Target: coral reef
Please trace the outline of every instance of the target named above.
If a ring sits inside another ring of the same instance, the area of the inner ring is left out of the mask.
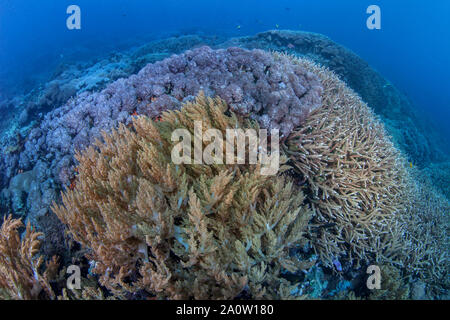
[[[58,186],[69,186],[74,176],[74,166],[73,155],[76,150],[82,150],[99,138],[102,130],[110,130],[120,123],[130,124],[133,112],[155,118],[163,111],[180,107],[182,102],[191,100],[201,89],[209,96],[216,94],[228,102],[234,111],[246,115],[250,114],[260,121],[263,127],[277,128],[286,135],[305,118],[308,113],[320,104],[321,87],[318,78],[312,73],[292,63],[284,57],[274,58],[272,54],[258,50],[250,51],[237,48],[230,48],[226,50],[212,50],[206,46],[146,66],[138,74],[126,79],[117,80],[102,91],[93,93],[83,92],[63,106],[47,114],[41,124],[30,131],[23,151],[19,157],[19,167],[27,171],[39,164],[46,166],[46,177],[41,182],[42,197],[46,198],[44,193],[49,190],[48,185],[54,183]],[[38,203],[33,198],[31,202],[39,210],[47,206],[47,201]],[[32,217],[42,215],[30,207]]]
[[[89,94],[89,90],[101,90],[119,77],[127,77],[137,72],[146,65],[168,57],[173,54],[204,45],[209,45],[214,48],[237,46],[250,49],[257,48],[267,50],[285,51],[308,58],[329,68],[354,89],[382,119],[389,134],[392,135],[397,146],[406,153],[408,160],[421,168],[428,166],[430,162],[443,158],[440,146],[445,143],[440,141],[430,125],[413,113],[414,108],[406,98],[359,57],[347,49],[335,43],[325,36],[313,33],[277,30],[261,33],[254,36],[235,38],[225,42],[221,39],[197,35],[165,39],[151,42],[143,46],[115,53],[101,59],[90,62],[64,65],[55,73],[51,83],[22,97],[17,96],[12,99],[1,99],[0,108],[7,110],[3,124],[15,124],[16,130],[10,130],[13,135],[6,134],[0,144],[2,156],[0,160],[0,188],[8,187],[11,178],[23,171],[31,171],[40,159],[50,171],[40,185],[42,196],[50,183],[57,189],[70,185],[73,176],[73,159],[74,149],[63,145],[68,144],[82,149],[91,143],[100,136],[99,132],[120,122],[129,123],[134,109],[130,107],[118,107],[123,101],[129,101],[127,89],[122,90],[125,82],[112,87],[110,91],[117,91],[111,98],[98,100],[111,102],[111,106],[88,100],[101,95],[101,93]],[[444,189],[449,175],[448,171],[431,169],[424,172],[432,177],[435,183]],[[16,136],[17,128],[28,143],[24,151],[17,143],[12,143]],[[71,95],[59,92],[60,90],[85,95],[87,98],[76,98],[68,105],[65,100]],[[26,118],[25,122],[31,121],[29,126],[23,127],[8,117]],[[11,200],[7,199],[0,205],[6,210],[11,210]],[[48,206],[46,202],[32,206],[38,210]],[[38,211],[26,209],[32,216],[39,216]],[[23,202],[37,203],[38,199],[31,199]],[[81,108],[83,104],[88,104],[89,110]],[[62,119],[70,112],[70,119]],[[45,113],[50,109],[54,109],[50,114]],[[12,154],[6,150],[16,150]]]
[[[49,209],[52,200],[59,204],[58,191],[68,186],[68,194],[76,193],[82,180],[75,167],[74,151],[82,152],[106,131],[125,141],[124,132],[143,138],[130,127],[149,126],[143,119],[133,120],[137,114],[155,118],[167,109],[178,109],[203,89],[208,96],[220,96],[241,119],[250,115],[264,127],[281,129],[287,150],[295,167],[294,184],[302,186],[306,198],[297,199],[302,208],[308,204],[317,212],[305,235],[320,257],[315,273],[322,272],[322,262],[336,272],[346,274],[352,270],[352,263],[363,266],[375,262],[397,267],[417,285],[410,288],[416,297],[439,297],[448,289],[448,232],[450,205],[448,200],[449,162],[442,152],[442,142],[427,122],[417,116],[410,101],[359,57],[324,36],[307,32],[269,31],[255,36],[232,39],[226,42],[197,36],[166,39],[123,53],[118,53],[89,65],[65,65],[48,84],[26,96],[0,101],[0,109],[8,108],[6,121],[14,124],[9,128],[0,127],[5,134],[0,144],[0,187],[4,187],[0,199],[0,210],[22,216],[46,234],[41,253],[48,257],[56,253],[64,256],[63,226]],[[132,224],[132,240],[139,239],[135,256],[124,271],[108,269],[109,264],[121,265],[107,257],[101,242],[105,240],[110,251],[112,244],[123,244],[124,231],[118,230],[124,216],[115,222],[106,203],[100,210],[102,225],[95,221],[95,226],[116,234],[120,239],[97,236],[88,239],[78,235],[86,247],[95,242],[100,251],[92,253],[98,269],[109,272],[102,281],[120,297],[122,291],[156,290],[147,284],[150,275],[163,278],[166,274],[147,258],[142,243],[152,247],[136,224]],[[267,291],[261,294],[254,270],[235,270],[239,279],[247,275],[247,284],[240,294],[269,297],[282,297],[310,291],[299,286],[290,292],[284,278],[281,292]],[[157,297],[185,297],[192,292],[175,295],[176,281],[193,281],[189,276],[175,274]],[[316,61],[337,74],[341,80],[326,70],[303,60],[256,50],[249,51],[235,47],[289,52]],[[61,298],[97,298],[105,296],[94,286],[85,292],[65,292]],[[196,287],[196,297],[201,297],[197,290],[204,289],[208,297],[231,297],[238,289],[223,293],[208,291],[210,273],[206,273],[202,287]],[[327,289],[323,279],[315,280],[317,298],[333,288],[334,284]],[[279,265],[272,263],[265,266],[275,282],[280,280]],[[201,188],[193,181],[191,185],[204,210]],[[177,228],[172,234],[178,246],[186,244]],[[246,168],[235,178],[242,182],[244,174],[252,175],[254,168]],[[169,121],[152,125],[165,134]],[[205,181],[215,181],[218,171],[205,173]],[[191,269],[201,274],[206,263],[202,260]],[[185,222],[176,221],[176,225],[193,225],[187,217]],[[166,263],[168,270],[175,270],[174,261]],[[208,259],[225,259],[212,252]],[[269,190],[273,181],[258,186]],[[191,203],[183,201],[183,208],[189,211]],[[236,256],[237,250],[227,248],[230,256]],[[260,261],[250,249],[251,261]],[[119,185],[128,187],[126,181],[120,180]],[[168,253],[157,246],[157,253]],[[232,184],[226,188],[245,188]],[[400,156],[394,145],[405,153]],[[81,222],[73,217],[72,225]],[[161,150],[160,161],[167,150]],[[188,257],[179,253],[185,263]],[[203,173],[186,171],[196,176]],[[208,229],[214,226],[207,220]],[[220,50],[208,49],[204,44]],[[226,229],[232,234],[236,229]]]
[[[162,60],[173,54],[205,45],[214,45],[220,40],[214,37],[190,35],[176,38],[170,38],[154,41],[136,48],[132,48],[127,51],[114,51],[108,56],[95,59],[90,58],[86,61],[80,61],[80,51],[76,52],[75,62],[68,58],[58,66],[52,75],[40,80],[41,84],[37,83],[30,92],[14,94],[14,97],[8,98],[2,90],[0,94],[0,106],[3,116],[0,120],[0,132],[4,138],[0,143],[1,154],[9,153],[0,159],[0,187],[6,186],[10,178],[16,174],[19,166],[19,156],[6,151],[13,149],[19,151],[16,144],[10,144],[15,137],[16,130],[20,129],[21,134],[25,137],[29,135],[32,128],[44,119],[45,114],[62,106],[71,98],[83,92],[103,90],[108,84],[121,78],[126,78],[142,69],[147,64]],[[26,171],[32,168],[28,166],[19,168]],[[14,136],[9,135],[10,131]]]
[[[175,165],[171,160],[172,141],[171,134],[175,129],[184,128],[194,134],[194,121],[203,121],[203,129],[216,128],[224,134],[226,129],[251,128],[257,124],[245,121],[233,113],[224,101],[200,96],[192,103],[187,103],[181,110],[164,113],[158,123],[144,117],[137,117],[133,122],[134,131],[122,125],[110,135],[103,134],[104,142],[97,142],[96,148],[91,147],[76,156],[79,161],[77,183],[74,190],[67,190],[63,195],[63,206],[54,205],[53,210],[66,225],[75,239],[91,250],[89,256],[95,265],[94,272],[100,275],[100,283],[116,293],[131,292],[144,289],[160,298],[185,299],[231,299],[243,294],[253,298],[288,298],[293,286],[280,275],[282,270],[295,272],[301,269],[302,262],[289,256],[289,249],[303,244],[306,227],[312,213],[304,203],[304,195],[296,190],[289,178],[260,175],[259,165],[219,165]]]

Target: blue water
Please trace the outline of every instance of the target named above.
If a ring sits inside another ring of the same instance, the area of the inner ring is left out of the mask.
[[[450,0],[419,1],[409,0],[297,0],[238,0],[219,1],[215,0],[166,0],[162,1],[128,0],[0,0],[0,86],[0,92],[13,92],[24,88],[38,76],[49,71],[69,54],[77,53],[80,60],[90,56],[100,55],[114,49],[131,45],[140,39],[162,38],[173,34],[198,32],[228,36],[249,35],[276,28],[309,31],[321,33],[353,50],[411,98],[426,116],[431,117],[434,123],[439,126],[444,134],[450,137],[450,93],[448,80],[450,72]],[[66,8],[72,4],[80,6],[82,13],[82,30],[70,31],[66,28]],[[366,8],[373,3],[379,5],[382,13],[382,30],[371,30],[366,29]]]

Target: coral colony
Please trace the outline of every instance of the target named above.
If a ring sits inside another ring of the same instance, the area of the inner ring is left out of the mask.
[[[205,164],[209,165],[214,164],[244,164],[247,162],[250,164],[261,164],[261,174],[266,175],[276,175],[279,169],[279,133],[277,128],[270,131],[270,156],[267,147],[268,134],[266,129],[260,129],[258,133],[253,129],[229,128],[225,129],[225,136],[219,129],[207,129],[203,134],[203,121],[194,121],[193,138],[187,129],[175,129],[172,133],[171,138],[172,142],[179,142],[172,148],[171,159],[174,164]],[[206,146],[203,151],[203,142],[211,142]],[[192,140],[194,153],[192,159],[191,152]],[[246,148],[248,148],[248,160],[246,153]]]
[[[35,168],[12,180],[8,190],[10,197],[19,197],[25,179],[44,181],[50,176],[66,187],[57,198],[51,185],[41,190],[44,200],[36,211],[49,207],[64,225],[73,248],[78,247],[80,259],[89,262],[89,271],[84,273],[80,291],[50,284],[60,283],[67,265],[56,257],[45,259],[39,252],[41,234],[28,224],[22,240],[19,235],[20,221],[7,216],[1,228],[0,247],[0,297],[18,299],[101,299],[105,298],[206,299],[281,299],[318,297],[312,288],[320,277],[319,264],[340,275],[373,264],[379,265],[389,287],[370,295],[372,299],[408,297],[410,287],[400,279],[419,278],[431,288],[447,281],[448,261],[446,229],[448,206],[420,184],[403,153],[396,147],[381,121],[363,100],[333,72],[305,58],[257,49],[249,50],[231,46],[223,50],[203,46],[148,64],[136,74],[113,82],[101,91],[80,93],[59,108],[47,114],[42,122],[31,130],[19,160],[22,166]],[[261,170],[276,153],[276,170],[267,175]],[[297,42],[288,38],[291,50]],[[347,297],[355,297],[355,293],[347,291]]]

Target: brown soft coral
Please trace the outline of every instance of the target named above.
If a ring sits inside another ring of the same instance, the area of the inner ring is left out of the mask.
[[[43,262],[42,256],[37,256],[41,242],[39,238],[42,234],[32,230],[30,224],[27,225],[25,235],[21,241],[18,229],[23,226],[22,222],[9,216],[4,218],[0,231],[0,299],[21,299],[25,300],[36,299],[44,297],[51,298],[56,298],[51,287],[50,288],[49,280],[56,271],[58,264],[55,256],[48,264],[45,273],[40,273],[40,268]]]
[[[223,100],[206,98],[201,94],[194,103],[189,103],[179,111],[162,114],[161,121],[156,122],[144,117],[134,118],[134,131],[122,126],[110,135],[104,135],[104,143],[97,142],[97,148],[92,147],[77,156],[79,162],[77,184],[74,190],[67,190],[63,196],[64,206],[54,205],[53,210],[68,227],[75,239],[91,250],[90,259],[95,261],[95,272],[101,276],[101,283],[114,292],[134,291],[142,289],[161,298],[184,299],[233,299],[244,291],[252,298],[286,298],[291,292],[291,283],[280,276],[283,269],[293,272],[301,269],[302,262],[289,256],[289,249],[303,244],[306,225],[312,213],[303,203],[304,197],[286,177],[260,175],[260,164],[224,165],[175,165],[171,160],[172,141],[171,134],[175,129],[184,128],[193,133],[194,120],[203,120],[203,130],[214,128],[224,133],[227,128],[258,127],[255,123],[246,122],[232,113]]]

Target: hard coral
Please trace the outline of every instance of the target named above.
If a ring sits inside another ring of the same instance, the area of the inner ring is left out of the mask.
[[[95,262],[94,272],[100,275],[100,282],[115,293],[131,292],[142,289],[160,298],[231,299],[243,294],[255,298],[286,298],[292,291],[290,282],[281,276],[283,270],[294,272],[301,269],[302,262],[289,256],[289,249],[303,244],[306,225],[312,213],[304,203],[304,195],[294,188],[292,181],[282,176],[262,176],[258,164],[175,165],[171,159],[172,142],[171,135],[174,129],[184,128],[193,133],[193,121],[203,121],[203,129],[214,128],[224,133],[227,128],[245,128],[258,126],[234,114],[223,100],[200,97],[193,103],[188,103],[179,111],[164,113],[160,121],[155,122],[145,117],[135,117],[133,130],[122,125],[110,135],[103,134],[104,141],[76,156],[79,162],[77,184],[74,190],[67,190],[63,195],[63,206],[54,205],[53,210],[66,225],[76,240],[91,250],[89,258]]]
[[[331,72],[304,60],[292,58],[306,69],[312,69],[320,76],[324,89],[321,107],[313,112],[288,138],[285,149],[297,171],[307,180],[307,189],[312,199],[312,204],[316,212],[314,230],[310,233],[314,239],[315,247],[324,262],[331,266],[334,259],[344,255],[348,261],[356,263],[383,260],[394,261],[403,244],[396,229],[396,217],[405,207],[405,196],[407,177],[401,155],[393,145],[380,122],[366,104],[350,89]]]
[[[285,151],[290,157],[291,163],[306,182],[304,188],[316,213],[310,227],[310,234],[314,247],[326,265],[333,267],[333,261],[340,258],[348,265],[354,264],[379,263],[389,264],[404,268],[408,274],[449,287],[445,279],[449,269],[448,258],[448,219],[449,206],[448,201],[409,169],[403,156],[394,146],[380,121],[360,98],[331,72],[308,61],[292,58],[296,63],[320,76],[323,87],[322,106],[311,113],[303,124],[296,128],[285,143]]]
[[[398,217],[400,227],[397,232],[401,234],[404,247],[406,248],[405,253],[402,257],[402,265],[407,267],[408,272],[420,278],[429,284],[432,290],[442,290],[438,288],[450,289],[450,280],[448,276],[450,269],[449,259],[450,241],[449,235],[450,217],[450,203],[446,197],[439,193],[438,189],[423,177],[422,173],[415,169],[409,170],[407,203],[406,212]]]

